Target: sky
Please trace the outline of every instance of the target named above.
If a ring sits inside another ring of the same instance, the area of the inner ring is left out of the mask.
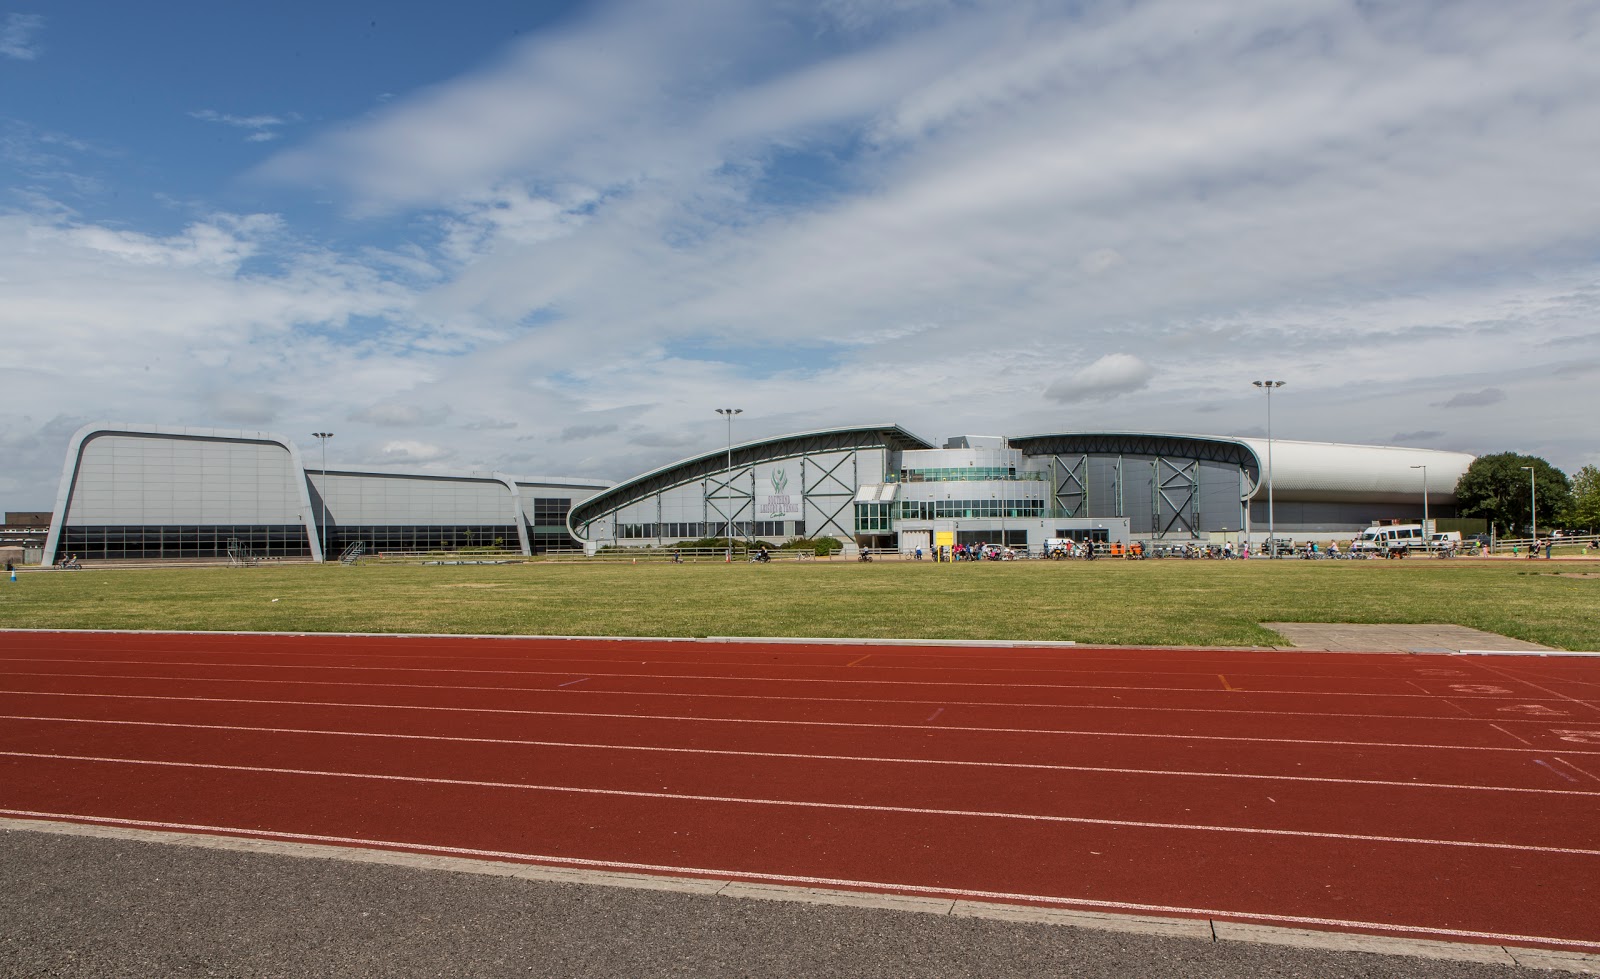
[[[648,0],[349,4],[53,1],[0,8],[0,510],[50,509],[71,432],[92,420],[277,432],[311,450],[325,429],[329,466],[402,471],[622,478],[727,444],[720,407],[739,407],[733,441],[853,424],[896,423],[923,437],[1131,430],[1263,436],[1268,407],[1252,379],[1287,381],[1272,397],[1272,437],[1540,455],[1571,473],[1600,454],[1600,3],[1400,0],[1105,0]]]

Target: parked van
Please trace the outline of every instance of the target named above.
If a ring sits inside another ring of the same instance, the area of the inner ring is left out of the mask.
[[[1417,524],[1374,526],[1367,528],[1351,543],[1351,552],[1392,552],[1424,547],[1427,539],[1422,526]]]
[[[1437,532],[1430,535],[1429,540],[1430,546],[1435,548],[1444,547],[1455,549],[1460,548],[1463,542],[1462,534],[1458,531],[1451,531],[1447,532]]]

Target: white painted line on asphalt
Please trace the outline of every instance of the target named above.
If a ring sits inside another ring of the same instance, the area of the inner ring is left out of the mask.
[[[1440,839],[1258,827],[1129,820],[1050,814],[902,806],[645,791],[559,785],[273,767],[11,751],[0,751],[0,757],[132,766],[299,776],[564,794],[784,808],[1030,822],[1277,837],[1321,839],[1422,846],[1513,851],[1600,858],[1600,850],[1515,843]]]
[[[729,888],[766,880],[761,896],[774,899],[786,891],[814,895],[830,887],[876,889],[897,896],[935,895],[952,898],[949,914],[1152,934],[1161,922],[1194,920],[1202,925],[1187,934],[1209,941],[1242,926],[1235,918],[1415,935],[1447,935],[1470,939],[1563,946],[1571,951],[1505,947],[1513,965],[1600,974],[1600,956],[1576,949],[1600,949],[1600,943],[1556,938],[1300,916],[1264,914],[968,890],[553,857],[407,843],[134,820],[106,817],[0,809],[0,830],[42,832],[309,858],[320,858],[522,878],[539,881],[691,892],[709,896],[756,896],[750,892],[729,894]],[[1351,940],[1341,950],[1424,955],[1433,947],[1480,949],[1485,945],[1398,938],[1393,945],[1376,946],[1374,936],[1255,924],[1249,938],[1230,939],[1265,943],[1267,932],[1291,932],[1276,943],[1325,948],[1336,946],[1308,944],[1326,935]],[[1185,917],[1157,918],[1118,911],[1166,913]],[[501,862],[535,860],[546,865]],[[1128,927],[1111,928],[1121,918]],[[862,891],[842,891],[855,898]]]
[[[75,718],[0,714],[0,720],[246,732],[516,746],[626,751],[776,759],[940,766],[1229,779],[1454,790],[1600,797],[1600,791],[1409,781],[1242,773],[992,761],[842,755],[579,742],[352,731],[91,718]],[[916,725],[907,730],[921,730]]]

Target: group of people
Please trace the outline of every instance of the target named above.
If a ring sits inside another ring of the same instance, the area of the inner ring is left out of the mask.
[[[1014,560],[1019,556],[1017,550],[1009,546],[983,543],[966,545],[960,544],[940,546],[929,551],[933,560],[937,562],[949,562],[991,560]],[[918,545],[912,553],[913,559],[919,561],[924,560],[924,549]]]

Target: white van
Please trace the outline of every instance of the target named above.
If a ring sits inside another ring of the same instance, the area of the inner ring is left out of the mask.
[[[1427,540],[1423,527],[1419,524],[1373,526],[1366,528],[1351,544],[1351,552],[1374,552],[1378,553],[1424,547]]]

